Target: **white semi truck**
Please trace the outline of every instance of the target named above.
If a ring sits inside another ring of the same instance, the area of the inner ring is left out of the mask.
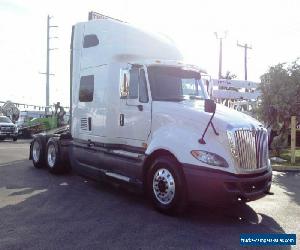
[[[260,122],[246,115],[221,105],[216,105],[209,97],[201,77],[203,70],[195,66],[183,63],[181,54],[170,40],[161,36],[146,32],[124,22],[92,13],[89,17],[99,17],[73,26],[71,44],[71,108],[70,131],[36,135],[31,143],[30,157],[35,167],[40,168],[46,166],[51,173],[61,173],[71,169],[95,179],[110,178],[136,185],[143,189],[158,210],[169,213],[183,210],[186,204],[191,201],[209,202],[213,204],[243,202],[259,199],[267,194],[271,188],[272,171],[268,155],[268,143],[267,132]]]

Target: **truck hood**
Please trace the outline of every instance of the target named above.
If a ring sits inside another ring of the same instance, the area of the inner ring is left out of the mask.
[[[0,121],[0,126],[15,126],[15,124],[13,123],[1,123]]]
[[[182,120],[187,121],[195,122],[197,124],[201,124],[204,126],[207,124],[212,114],[204,112],[204,101],[187,100],[180,102],[173,102],[153,101],[153,108],[156,113],[164,113],[165,115],[169,115],[176,119],[178,122]],[[212,121],[216,129],[225,131],[234,128],[247,128],[251,129],[253,128],[262,127],[262,124],[258,121],[250,116],[232,109],[220,104],[217,104],[216,111],[215,115]]]

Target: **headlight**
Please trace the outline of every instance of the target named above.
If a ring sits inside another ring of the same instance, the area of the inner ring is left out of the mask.
[[[210,152],[199,150],[192,150],[191,152],[192,156],[196,158],[198,160],[209,165],[210,165],[227,168],[228,166],[228,164],[224,158],[216,154]]]

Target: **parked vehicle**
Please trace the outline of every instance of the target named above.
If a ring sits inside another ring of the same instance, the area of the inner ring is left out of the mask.
[[[38,118],[46,116],[45,115],[45,111],[27,110],[25,111],[20,111],[19,119],[17,120],[15,124],[20,128],[23,126],[26,126],[27,123],[34,118]]]
[[[11,138],[14,140],[12,141],[17,141],[18,132],[17,127],[8,117],[4,116],[0,116],[0,141],[1,141],[7,138]]]
[[[22,111],[19,119],[17,123],[18,126],[19,136],[25,138],[31,138],[33,134],[34,134],[51,130],[67,125],[69,121],[69,112],[66,113],[59,102],[50,108],[49,106],[50,110],[47,114],[45,111]]]
[[[258,199],[266,195],[271,188],[272,171],[268,155],[268,143],[267,132],[260,122],[244,114],[221,105],[216,105],[209,97],[201,78],[203,70],[195,66],[182,63],[182,56],[173,43],[164,37],[148,33],[126,23],[103,16],[99,19],[73,25],[71,45],[71,90],[70,131],[36,135],[31,143],[30,156],[35,167],[40,168],[46,165],[51,173],[62,173],[72,168],[80,173],[96,179],[103,177],[110,178],[137,185],[145,190],[153,204],[158,210],[169,213],[181,211],[189,201],[200,201],[220,204],[226,203],[245,202]]]

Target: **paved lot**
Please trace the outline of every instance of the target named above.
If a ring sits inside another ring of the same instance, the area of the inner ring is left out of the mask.
[[[35,169],[30,161],[24,160],[7,164],[7,160],[14,161],[28,158],[28,143],[21,141],[17,143],[0,143],[0,249],[171,249],[239,249],[239,233],[297,233],[298,243],[300,235],[300,173],[275,173],[272,190],[275,194],[241,207],[222,209],[193,206],[182,217],[169,217],[161,214],[152,209],[144,197],[133,190],[113,184],[98,183],[73,174],[62,176],[53,176],[44,169],[40,170]],[[290,247],[283,247],[280,249],[290,249]],[[13,152],[14,146],[18,152]]]
[[[29,155],[29,146],[30,140],[19,140],[15,142],[13,142],[10,140],[6,140],[4,141],[0,141],[0,165],[3,164],[7,163],[21,160],[28,159]]]

